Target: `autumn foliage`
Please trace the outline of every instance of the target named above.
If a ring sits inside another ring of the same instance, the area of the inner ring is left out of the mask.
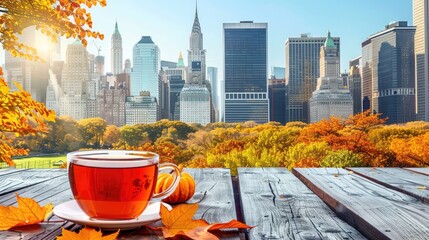
[[[41,131],[46,131],[46,126],[45,121],[55,121],[55,113],[49,110],[42,104],[35,101],[28,92],[24,91],[18,83],[17,86],[19,91],[11,92],[3,77],[2,69],[0,67],[0,147],[0,160],[5,162],[11,165],[15,165],[11,159],[12,156],[25,155],[29,150],[12,146],[12,138],[31,134],[35,134]]]
[[[237,123],[215,123],[202,126],[189,125],[182,122],[163,120],[153,124],[141,124],[124,126],[120,128],[109,126],[99,118],[76,121],[63,117],[57,118],[56,122],[48,123],[49,131],[45,133],[39,133],[33,137],[16,138],[14,144],[27,144],[32,151],[42,150],[46,152],[66,152],[83,148],[101,148],[146,150],[158,153],[162,162],[170,162],[192,168],[209,167],[222,167],[231,169],[233,175],[238,167],[284,167],[288,168],[299,167],[420,167],[429,165],[429,153],[424,150],[429,149],[429,123],[415,122],[399,125],[385,125],[385,120],[378,115],[365,112],[345,119],[333,118],[310,124],[296,122],[288,123],[283,126],[277,123],[257,124],[253,122]]]
[[[30,1],[0,0],[0,42],[4,50],[16,57],[21,57],[31,60],[43,60],[37,54],[37,50],[20,41],[19,36],[26,27],[33,26],[53,42],[57,42],[59,35],[68,38],[78,38],[86,47],[88,37],[104,39],[104,35],[98,32],[92,31],[93,24],[91,14],[87,9],[97,5],[106,6],[106,0],[46,0]],[[31,145],[24,141],[19,144],[11,144],[15,138],[28,135],[32,136],[38,133],[46,134],[48,127],[47,122],[55,120],[55,113],[47,109],[44,105],[33,100],[30,94],[17,84],[18,91],[12,92],[4,79],[2,70],[0,66],[0,160],[14,166],[11,156],[24,155],[28,153],[27,147],[31,149]],[[78,149],[82,146],[68,147],[77,140],[76,136],[69,133],[61,140],[68,146],[62,150]],[[89,143],[95,146],[99,145],[103,136],[95,134],[89,139]],[[42,151],[49,149],[58,144],[53,142],[38,142],[40,147]],[[53,128],[51,134],[56,135]],[[101,132],[100,127],[96,131]],[[105,125],[100,126],[105,129]]]
[[[104,35],[98,32],[92,31],[93,24],[90,12],[86,10],[97,5],[106,6],[106,0],[48,0],[28,1],[2,0],[0,3],[0,10],[3,14],[0,17],[0,42],[3,46],[3,49],[15,56],[21,56],[31,60],[40,60],[35,49],[20,42],[18,36],[27,27],[34,26],[43,34],[50,38],[52,42],[56,42],[59,35],[69,38],[76,38],[80,39],[83,45],[87,45],[86,37],[91,37],[103,39]]]

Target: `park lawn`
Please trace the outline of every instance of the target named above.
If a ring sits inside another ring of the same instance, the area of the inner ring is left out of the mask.
[[[55,166],[54,164],[60,161],[66,162],[66,155],[54,155],[50,156],[45,156],[31,157],[16,159],[12,160],[16,163],[16,168],[58,168],[62,165]]]

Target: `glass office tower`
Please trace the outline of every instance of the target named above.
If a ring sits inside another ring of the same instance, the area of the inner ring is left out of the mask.
[[[253,23],[253,21],[242,21],[239,23],[223,23],[224,57],[224,76],[225,82],[224,91],[224,122],[237,122],[254,121],[258,123],[264,123],[269,121],[269,107],[267,85],[267,23]]]
[[[160,86],[159,82],[158,73],[160,69],[160,51],[158,47],[152,40],[150,36],[143,36],[139,42],[134,46],[133,51],[133,66],[131,76],[131,96],[139,96],[141,91],[146,91],[150,92],[150,96],[155,98],[159,101],[159,90]]]
[[[413,0],[413,22],[416,27],[415,38],[414,42],[415,46],[415,59],[416,97],[416,106],[417,120],[429,121],[429,44],[427,39],[429,39],[429,13],[428,8],[429,0]]]
[[[415,27],[408,26],[406,21],[401,21],[388,24],[384,31],[374,34],[362,43],[362,92],[364,110],[369,109],[375,113],[381,113],[383,117],[388,117],[387,123],[391,124],[396,123],[403,123],[415,120],[415,86],[414,39]]]

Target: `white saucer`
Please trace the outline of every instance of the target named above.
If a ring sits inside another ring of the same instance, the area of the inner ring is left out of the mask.
[[[106,220],[90,219],[80,208],[75,200],[71,200],[54,207],[53,212],[55,215],[61,218],[78,224],[87,226],[96,227],[108,230],[127,229],[131,229],[140,227],[140,226],[149,224],[160,220],[160,214],[159,216],[160,206],[161,202],[151,202],[147,207],[143,213],[136,219],[124,220]],[[171,210],[171,206],[165,203],[161,203],[170,210]]]

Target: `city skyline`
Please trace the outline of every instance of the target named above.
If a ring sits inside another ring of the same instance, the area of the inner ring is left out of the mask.
[[[258,3],[254,1],[250,4],[241,0],[227,2],[223,0],[212,2],[199,0],[198,5],[199,16],[205,39],[205,48],[207,52],[207,66],[219,67],[219,75],[223,76],[222,57],[222,23],[249,20],[268,23],[268,66],[285,66],[284,45],[288,37],[297,37],[302,33],[309,33],[315,37],[325,36],[328,29],[333,35],[342,38],[341,55],[341,72],[348,68],[348,61],[361,54],[361,44],[368,36],[381,29],[391,21],[399,20],[408,21],[412,26],[412,1],[391,2],[386,0],[374,1],[364,0],[358,5],[349,2],[324,0],[315,2],[310,0],[306,0],[298,2],[288,2],[277,0]],[[98,7],[91,10],[93,15],[94,29],[105,34],[105,41],[95,41],[101,49],[101,55],[106,57],[106,68],[110,65],[110,38],[115,29],[115,23],[117,20],[123,40],[123,60],[132,58],[132,46],[144,35],[151,36],[160,48],[162,60],[176,61],[180,51],[187,59],[187,53],[189,34],[192,25],[196,2],[192,0],[181,2],[168,2],[164,0],[155,2],[131,0],[124,4],[118,1],[109,1],[105,8]],[[62,59],[65,59],[65,51],[67,44],[73,41],[72,38],[62,42]],[[90,39],[87,49],[90,53],[97,54],[97,49]],[[4,52],[2,49],[0,63],[4,64]],[[336,13],[325,17],[327,11]],[[233,8],[235,11],[225,11]],[[111,72],[110,67],[105,70]],[[384,11],[378,11],[381,7]]]

